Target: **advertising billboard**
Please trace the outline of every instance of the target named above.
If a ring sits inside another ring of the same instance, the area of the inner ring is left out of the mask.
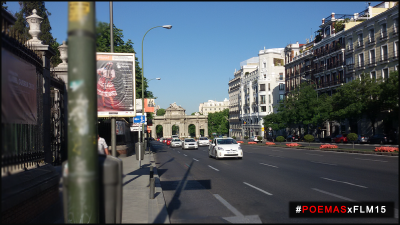
[[[149,99],[145,98],[144,101],[145,106],[144,109],[145,112],[150,112],[154,113],[154,109],[156,105],[155,104],[155,99]],[[142,99],[136,99],[136,112],[138,113],[142,113]]]
[[[135,107],[136,92],[135,87],[135,57],[134,53],[105,53],[100,52],[96,53],[97,91],[97,105],[98,117],[135,117],[136,114]]]
[[[37,124],[37,114],[38,110],[37,103],[37,81],[36,67],[33,65],[21,59],[13,54],[9,51],[2,48],[1,79],[1,99],[2,123],[31,124]]]

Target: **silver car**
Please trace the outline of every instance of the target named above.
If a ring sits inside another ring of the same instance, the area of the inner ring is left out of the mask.
[[[182,144],[182,149],[198,149],[198,144],[195,139],[191,138],[188,138],[184,139],[184,140]]]
[[[198,140],[198,145],[201,146],[209,146],[210,142],[208,138],[206,137],[200,137]]]
[[[171,141],[170,146],[173,147],[181,147],[182,145],[182,141],[178,138],[173,138]]]

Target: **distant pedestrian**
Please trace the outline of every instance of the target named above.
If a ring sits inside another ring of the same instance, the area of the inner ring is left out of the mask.
[[[99,135],[97,135],[98,137],[98,153],[104,155],[109,155],[108,146],[104,138],[99,137]]]

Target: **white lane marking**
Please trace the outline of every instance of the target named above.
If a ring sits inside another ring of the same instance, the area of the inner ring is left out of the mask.
[[[309,155],[324,156],[323,155],[317,154],[305,153]]]
[[[209,167],[217,171],[219,171],[219,170],[209,165],[208,164]]]
[[[182,155],[186,156],[188,155],[184,154]]]
[[[180,153],[179,150],[178,153]]]
[[[266,194],[271,195],[272,195],[272,194],[261,189],[252,185],[245,182],[242,182],[245,184],[258,190]]]
[[[278,168],[277,166],[269,165],[270,164],[259,163],[267,166],[269,166],[273,167]]]
[[[360,185],[353,184],[348,182],[340,181],[335,180],[323,177],[320,178],[324,179],[329,180],[331,181],[343,183],[351,185],[360,187],[364,188],[368,188],[367,187]]]
[[[314,188],[312,188],[313,190],[329,195],[345,200],[353,202],[357,202],[356,201],[342,196],[331,193],[324,191]]]
[[[214,194],[215,197],[223,204],[234,214],[236,215],[234,216],[243,216],[243,214],[242,214],[235,208],[227,202],[227,201],[217,194]]]
[[[214,194],[214,198],[215,197],[232,212],[232,213],[236,215],[232,217],[221,217],[231,223],[262,223],[258,215],[255,215],[245,216],[242,214],[235,208],[231,205],[225,200],[220,196],[218,194]]]
[[[336,164],[325,163],[323,162],[310,161],[310,162],[317,163],[321,164],[330,165],[336,166]]]
[[[355,159],[362,160],[376,161],[381,162],[388,162],[386,161],[380,160],[366,159],[359,158],[355,158]]]
[[[200,161],[198,160],[194,158],[192,158],[196,161]]]

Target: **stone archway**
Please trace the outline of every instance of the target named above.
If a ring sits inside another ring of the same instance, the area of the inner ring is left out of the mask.
[[[164,137],[169,138],[172,136],[172,126],[175,125],[179,127],[179,137],[185,137],[189,136],[189,132],[188,127],[190,124],[194,124],[196,128],[196,137],[200,137],[200,129],[204,130],[205,136],[208,136],[208,117],[204,115],[201,115],[197,112],[196,115],[186,115],[185,112],[186,110],[180,106],[176,105],[176,103],[172,103],[166,110],[165,116],[155,116],[153,120],[153,126],[162,125],[163,127],[163,133]],[[152,138],[156,138],[155,133],[152,133]]]

